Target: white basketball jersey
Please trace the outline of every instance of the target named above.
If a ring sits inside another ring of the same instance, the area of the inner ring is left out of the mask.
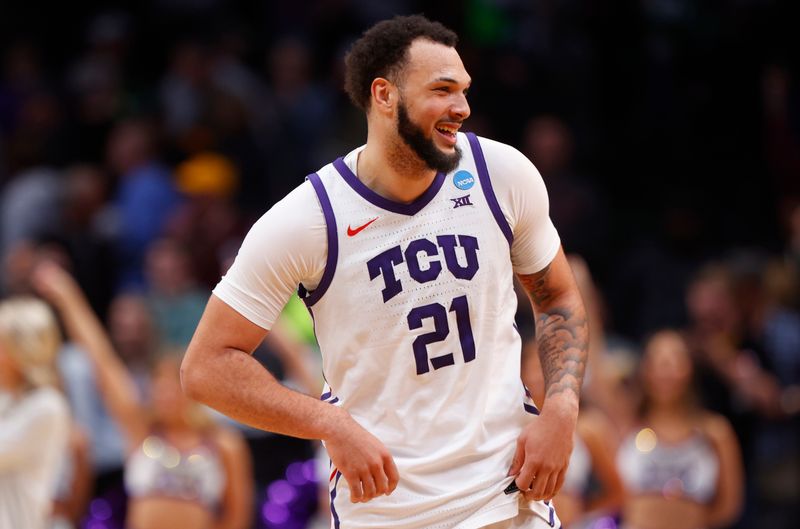
[[[438,174],[429,189],[412,204],[400,204],[381,197],[361,183],[341,158],[309,177],[325,214],[328,233],[327,265],[319,286],[304,297],[313,317],[327,384],[322,398],[345,409],[388,447],[397,465],[401,480],[394,494],[358,504],[350,503],[348,487],[335,468],[331,474],[333,528],[472,529],[516,515],[518,495],[504,495],[517,436],[538,411],[520,381],[520,337],[513,322],[517,306],[510,253],[512,235],[494,193],[477,136],[459,133],[457,142],[463,154],[459,167],[448,175]],[[552,509],[542,502],[531,507],[552,522]]]

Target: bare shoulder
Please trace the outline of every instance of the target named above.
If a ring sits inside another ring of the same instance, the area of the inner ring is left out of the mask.
[[[728,419],[721,415],[716,413],[705,411],[699,418],[699,426],[704,434],[715,443],[724,443],[736,440],[736,436],[732,427]]]
[[[240,432],[228,427],[220,426],[215,428],[213,435],[213,440],[218,450],[225,455],[232,456],[240,455],[247,447],[243,436]]]
[[[578,420],[577,425],[578,433],[582,435],[584,434],[596,436],[602,436],[610,434],[612,428],[612,424],[604,412],[593,408],[582,408]]]

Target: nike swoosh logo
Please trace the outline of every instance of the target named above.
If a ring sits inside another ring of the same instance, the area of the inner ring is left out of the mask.
[[[351,237],[356,235],[371,224],[372,223],[380,217],[375,217],[366,223],[354,229],[349,226],[348,224],[347,235]]]

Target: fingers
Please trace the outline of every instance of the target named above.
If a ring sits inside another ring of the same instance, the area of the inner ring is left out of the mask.
[[[350,490],[350,499],[353,503],[366,502],[378,496],[391,494],[397,487],[399,479],[399,473],[390,452],[381,442],[350,418],[337,431],[338,435],[326,439],[326,448],[333,464],[337,467],[347,482]]]
[[[517,440],[515,454],[513,458],[512,463],[507,475],[512,476],[519,474],[525,460],[525,450],[524,443],[521,438]],[[517,484],[519,488],[519,481]],[[520,486],[520,490],[523,490]]]
[[[555,495],[556,485],[558,479],[559,473],[555,472],[547,476],[546,484],[543,486],[542,499],[546,500],[550,500]]]
[[[561,489],[565,480],[566,474],[566,470],[562,470],[558,475],[554,491],[552,492],[552,496],[555,496]]]
[[[529,491],[535,486],[536,470],[532,464],[523,464],[515,480],[515,482],[520,491]]]
[[[384,470],[386,474],[387,478],[387,489],[386,494],[388,495],[392,493],[396,488],[398,484],[399,480],[399,473],[394,461],[392,457],[387,453],[384,458]]]
[[[376,489],[376,480],[371,474],[361,475],[362,500],[360,500],[366,502],[377,496]]]
[[[533,477],[529,490],[522,489],[525,499],[537,501],[542,500],[551,500],[558,492],[563,484],[566,473],[565,471],[555,472],[548,472],[541,470],[538,474]]]
[[[396,488],[399,481],[399,473],[395,464],[390,455],[386,452],[379,461],[368,465],[367,470],[352,475],[352,479],[343,474],[350,487],[350,498],[353,503],[367,502],[378,496],[391,494]]]
[[[359,476],[350,476],[343,473],[342,474],[347,482],[350,492],[350,501],[353,503],[358,503],[364,501],[364,496],[362,490],[361,482]]]
[[[528,489],[521,489],[526,500],[532,500],[536,501],[545,499],[543,492],[547,485],[548,479],[547,474],[533,475],[530,485]]]

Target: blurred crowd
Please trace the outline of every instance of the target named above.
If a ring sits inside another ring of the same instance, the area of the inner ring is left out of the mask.
[[[798,9],[789,1],[739,0],[700,5],[690,0],[647,0],[624,2],[486,0],[459,2],[324,0],[290,3],[157,0],[125,11],[91,5],[57,6],[45,17],[34,2],[5,9],[0,19],[0,289],[5,298],[42,292],[31,278],[44,261],[58,264],[76,279],[143,403],[152,396],[157,360],[181,354],[190,339],[213,286],[228,267],[249,225],[309,173],[364,141],[365,121],[341,90],[343,53],[367,25],[393,14],[423,12],[458,31],[459,49],[472,78],[470,130],[515,145],[535,163],[549,189],[551,212],[592,313],[592,349],[585,394],[587,451],[592,462],[562,509],[574,513],[574,527],[614,527],[624,512],[636,519],[621,490],[631,488],[630,457],[621,454],[630,436],[658,436],[661,398],[652,365],[684,356],[690,367],[677,369],[695,408],[727,420],[743,462],[740,503],[734,486],[715,526],[790,528],[800,516],[800,100],[798,56],[791,37]],[[123,484],[126,436],[99,385],[98,366],[84,343],[68,334],[57,363],[74,422],[70,444],[77,470],[67,517],[80,527],[122,527],[128,500]],[[315,483],[327,484],[324,465],[315,464],[316,445],[243,428],[215,417],[245,439],[254,477],[253,527],[307,527],[317,506]],[[290,303],[277,331],[256,354],[265,366],[289,384],[313,394],[319,386],[313,335],[302,307]],[[518,322],[526,344],[523,361],[529,388],[537,387],[533,321],[523,299]],[[737,472],[721,462],[719,475]]]

